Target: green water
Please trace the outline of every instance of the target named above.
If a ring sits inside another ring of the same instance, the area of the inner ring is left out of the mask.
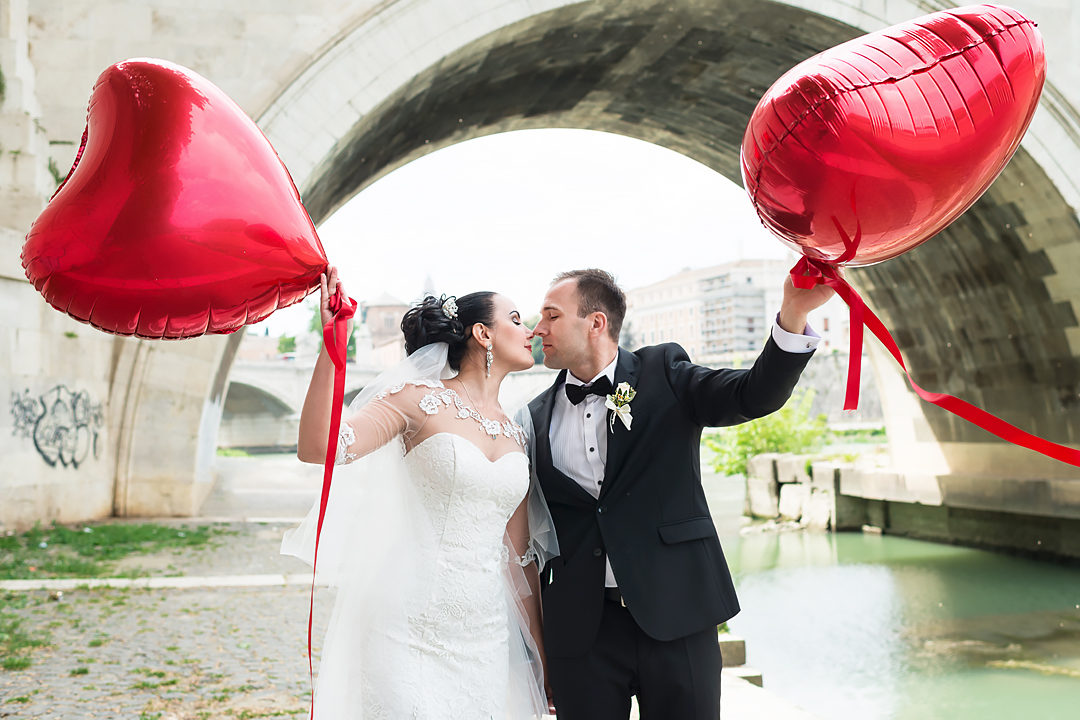
[[[733,632],[747,639],[748,664],[763,673],[766,689],[823,718],[871,720],[993,719],[1080,719],[1080,569],[977,550],[892,537],[854,533],[833,534],[805,532],[739,533],[740,493],[730,486],[711,483],[710,499],[744,610],[729,623]]]

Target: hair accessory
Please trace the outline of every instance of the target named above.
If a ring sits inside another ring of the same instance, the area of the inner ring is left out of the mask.
[[[453,296],[449,296],[442,304],[442,313],[448,318],[452,319],[458,317],[458,307],[456,303],[456,298]]]

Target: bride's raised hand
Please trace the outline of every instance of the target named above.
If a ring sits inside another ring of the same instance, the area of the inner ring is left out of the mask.
[[[337,268],[333,266],[328,267],[329,275],[325,273],[320,275],[320,318],[323,328],[332,321],[334,316],[334,311],[330,309],[330,299],[336,295],[340,289],[342,295],[347,296],[343,285],[339,280]]]

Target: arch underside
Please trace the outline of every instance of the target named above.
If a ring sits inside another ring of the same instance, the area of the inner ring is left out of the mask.
[[[849,25],[782,4],[747,0],[679,4],[610,0],[569,6],[529,18],[471,43],[422,73],[358,121],[311,176],[304,192],[305,203],[317,223],[376,178],[430,151],[472,138],[513,129],[567,127],[613,132],[649,141],[682,153],[740,183],[738,157],[744,127],[761,94],[780,74],[810,55],[862,33]],[[1062,249],[1080,239],[1076,216],[1038,165],[1022,148],[988,192],[964,215],[936,237],[903,256],[879,265],[850,271],[848,275],[894,335],[916,380],[927,390],[955,394],[1023,428],[1057,442],[1080,443],[1080,364],[1069,342],[1070,329],[1078,327],[1068,283],[1062,282]],[[930,406],[925,413],[934,439],[940,442],[995,443],[991,435]]]

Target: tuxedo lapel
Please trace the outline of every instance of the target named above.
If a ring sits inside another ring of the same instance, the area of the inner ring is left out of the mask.
[[[540,397],[538,406],[530,405],[530,410],[533,414],[533,425],[535,437],[535,462],[545,494],[549,496],[554,490],[550,483],[557,483],[567,489],[581,501],[589,503],[594,502],[594,498],[575,481],[554,467],[551,451],[550,438],[551,421],[556,397],[561,390],[564,383],[567,370],[562,370],[555,382],[544,395]]]
[[[556,393],[565,380],[567,370],[562,370],[553,384],[542,397],[538,414],[533,417],[536,439],[536,450],[538,466],[549,478],[554,467],[551,454],[550,437],[550,429]]]
[[[617,417],[612,424],[613,411],[608,410],[606,414],[606,429],[608,433],[607,456],[606,454],[604,481],[600,494],[601,499],[610,492],[632,440],[631,433]],[[620,347],[616,366],[614,383],[616,387],[624,381],[632,387],[636,386],[640,361],[635,354]]]

